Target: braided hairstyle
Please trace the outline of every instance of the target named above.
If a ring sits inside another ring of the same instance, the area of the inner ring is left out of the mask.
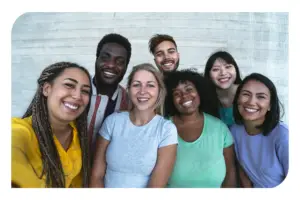
[[[70,68],[76,68],[80,69],[86,73],[88,77],[91,85],[91,81],[89,73],[85,68],[75,63],[65,62],[59,62],[51,65],[44,69],[41,74],[37,81],[38,87],[33,99],[30,104],[22,118],[32,116],[32,126],[38,141],[43,165],[43,169],[40,178],[46,175],[46,187],[53,187],[60,188],[65,187],[65,177],[61,161],[53,138],[53,134],[50,123],[48,113],[47,102],[47,98],[43,94],[43,86],[46,82],[51,84],[65,69]],[[88,187],[88,181],[90,168],[89,157],[90,156],[89,151],[87,131],[87,116],[90,105],[90,101],[86,108],[80,116],[75,120],[75,124],[78,131],[78,135],[80,140],[80,144],[82,153],[82,173],[83,187]],[[91,98],[92,91],[90,95]]]

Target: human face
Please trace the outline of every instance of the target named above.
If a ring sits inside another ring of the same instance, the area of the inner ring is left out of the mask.
[[[265,119],[265,117],[266,113],[270,110],[270,98],[271,98],[269,89],[262,83],[258,81],[254,80],[250,80],[242,88],[238,98],[238,110],[244,121],[249,121],[258,122],[258,124],[262,124]]]
[[[160,71],[164,72],[173,71],[177,69],[179,64],[179,54],[177,51],[176,47],[173,42],[168,41],[164,41],[157,45],[157,46],[154,51],[154,60],[156,64]]]
[[[90,100],[90,84],[88,75],[80,69],[76,68],[67,68],[56,78],[54,79],[52,83],[45,83],[43,87],[43,93],[47,98],[47,104],[49,115],[51,121],[63,122],[68,123],[76,119],[86,108]]]
[[[175,106],[179,113],[181,113],[183,115],[188,115],[198,112],[200,103],[200,97],[195,86],[192,82],[188,81],[184,81],[186,82],[179,83],[177,86],[173,91],[173,101]]]
[[[236,79],[236,71],[234,65],[226,63],[227,62],[219,58],[214,63],[210,71],[210,75],[211,79],[218,88],[223,89],[227,89],[231,87],[234,83]]]
[[[135,109],[139,111],[152,110],[154,111],[156,102],[157,102],[159,93],[159,87],[158,83],[156,79],[152,73],[145,70],[138,70],[134,75],[129,90],[129,96]]]
[[[126,49],[122,46],[116,43],[107,43],[103,45],[103,46],[96,61],[96,79],[102,83],[109,85],[116,85],[122,80],[127,68],[127,53]]]

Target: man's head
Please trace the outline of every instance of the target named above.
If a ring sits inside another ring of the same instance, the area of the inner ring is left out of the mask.
[[[177,50],[177,46],[175,41],[172,36],[167,35],[163,34],[155,34],[149,41],[149,50],[154,56],[154,60],[156,65],[162,73],[163,72],[168,72],[177,70],[177,69],[179,65],[179,54]]]
[[[126,72],[128,64],[130,60],[131,56],[131,45],[128,39],[118,34],[113,33],[105,35],[98,44],[96,53],[95,72],[95,76],[98,83],[102,83],[108,85],[117,85],[123,78]]]

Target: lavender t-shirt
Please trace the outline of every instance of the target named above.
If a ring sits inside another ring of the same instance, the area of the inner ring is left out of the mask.
[[[267,137],[262,134],[263,133],[252,136],[248,135],[243,125],[239,125],[235,124],[230,128],[233,137],[235,141],[235,150],[237,158],[240,164],[252,182],[254,187],[259,188],[267,188],[274,187],[280,184],[284,179],[288,173],[289,163],[288,159],[289,155],[288,150],[289,149],[288,142],[288,135],[289,131],[287,126],[280,122],[269,134]]]

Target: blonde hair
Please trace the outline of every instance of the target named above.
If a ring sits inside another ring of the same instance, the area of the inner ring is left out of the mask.
[[[128,91],[129,89],[131,84],[134,76],[136,72],[141,71],[139,70],[144,70],[149,72],[152,73],[156,80],[158,84],[159,89],[159,93],[155,106],[155,112],[162,115],[163,114],[165,97],[166,97],[166,90],[165,85],[163,79],[163,74],[158,71],[152,64],[148,63],[143,63],[133,67],[131,72],[128,77],[127,88]],[[133,110],[133,106],[131,101],[129,98],[129,110]]]

